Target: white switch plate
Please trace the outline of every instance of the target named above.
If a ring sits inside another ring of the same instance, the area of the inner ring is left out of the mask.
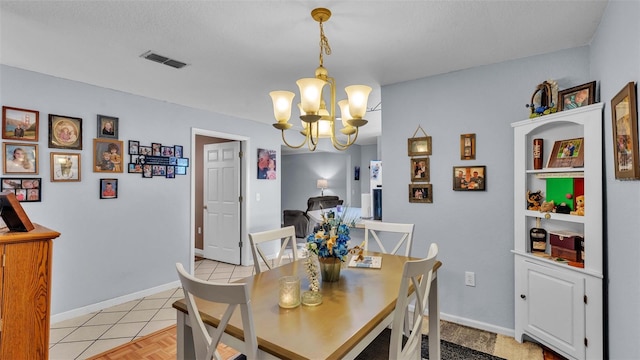
[[[475,287],[475,273],[473,272],[467,272],[469,271],[465,272],[465,285],[468,286]]]

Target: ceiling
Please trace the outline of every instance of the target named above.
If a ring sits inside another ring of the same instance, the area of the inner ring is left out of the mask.
[[[7,65],[174,103],[270,124],[274,122],[269,90],[288,90],[297,92],[296,79],[304,77],[312,77],[319,61],[319,27],[309,14],[314,7],[328,7],[334,15],[323,26],[333,53],[324,57],[324,64],[338,84],[337,99],[346,98],[343,87],[353,84],[366,84],[374,89],[369,99],[368,125],[362,128],[358,143],[374,143],[381,130],[381,86],[405,81],[589,44],[606,6],[607,1],[401,1],[340,1],[265,1],[144,1],[140,0],[12,1],[1,0],[0,5],[0,63]],[[139,56],[149,51],[189,64],[180,70],[150,61]]]

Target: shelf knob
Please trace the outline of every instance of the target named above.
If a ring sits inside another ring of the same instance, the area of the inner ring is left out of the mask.
[[[548,213],[545,214],[545,219],[550,219],[551,217],[552,216]]]

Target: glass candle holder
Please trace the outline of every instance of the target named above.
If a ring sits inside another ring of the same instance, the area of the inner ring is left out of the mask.
[[[300,305],[300,279],[296,276],[284,276],[279,279],[279,306],[283,308],[294,308]]]

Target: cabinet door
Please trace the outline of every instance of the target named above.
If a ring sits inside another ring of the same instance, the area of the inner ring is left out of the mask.
[[[586,350],[584,343],[585,335],[585,324],[584,320],[585,308],[584,300],[585,290],[585,282],[584,277],[570,271],[563,270],[544,264],[539,264],[529,260],[518,259],[516,261],[521,269],[520,273],[521,278],[517,280],[516,288],[520,291],[518,308],[521,308],[521,327],[525,333],[543,342],[548,344],[572,357],[580,359],[585,358]]]

